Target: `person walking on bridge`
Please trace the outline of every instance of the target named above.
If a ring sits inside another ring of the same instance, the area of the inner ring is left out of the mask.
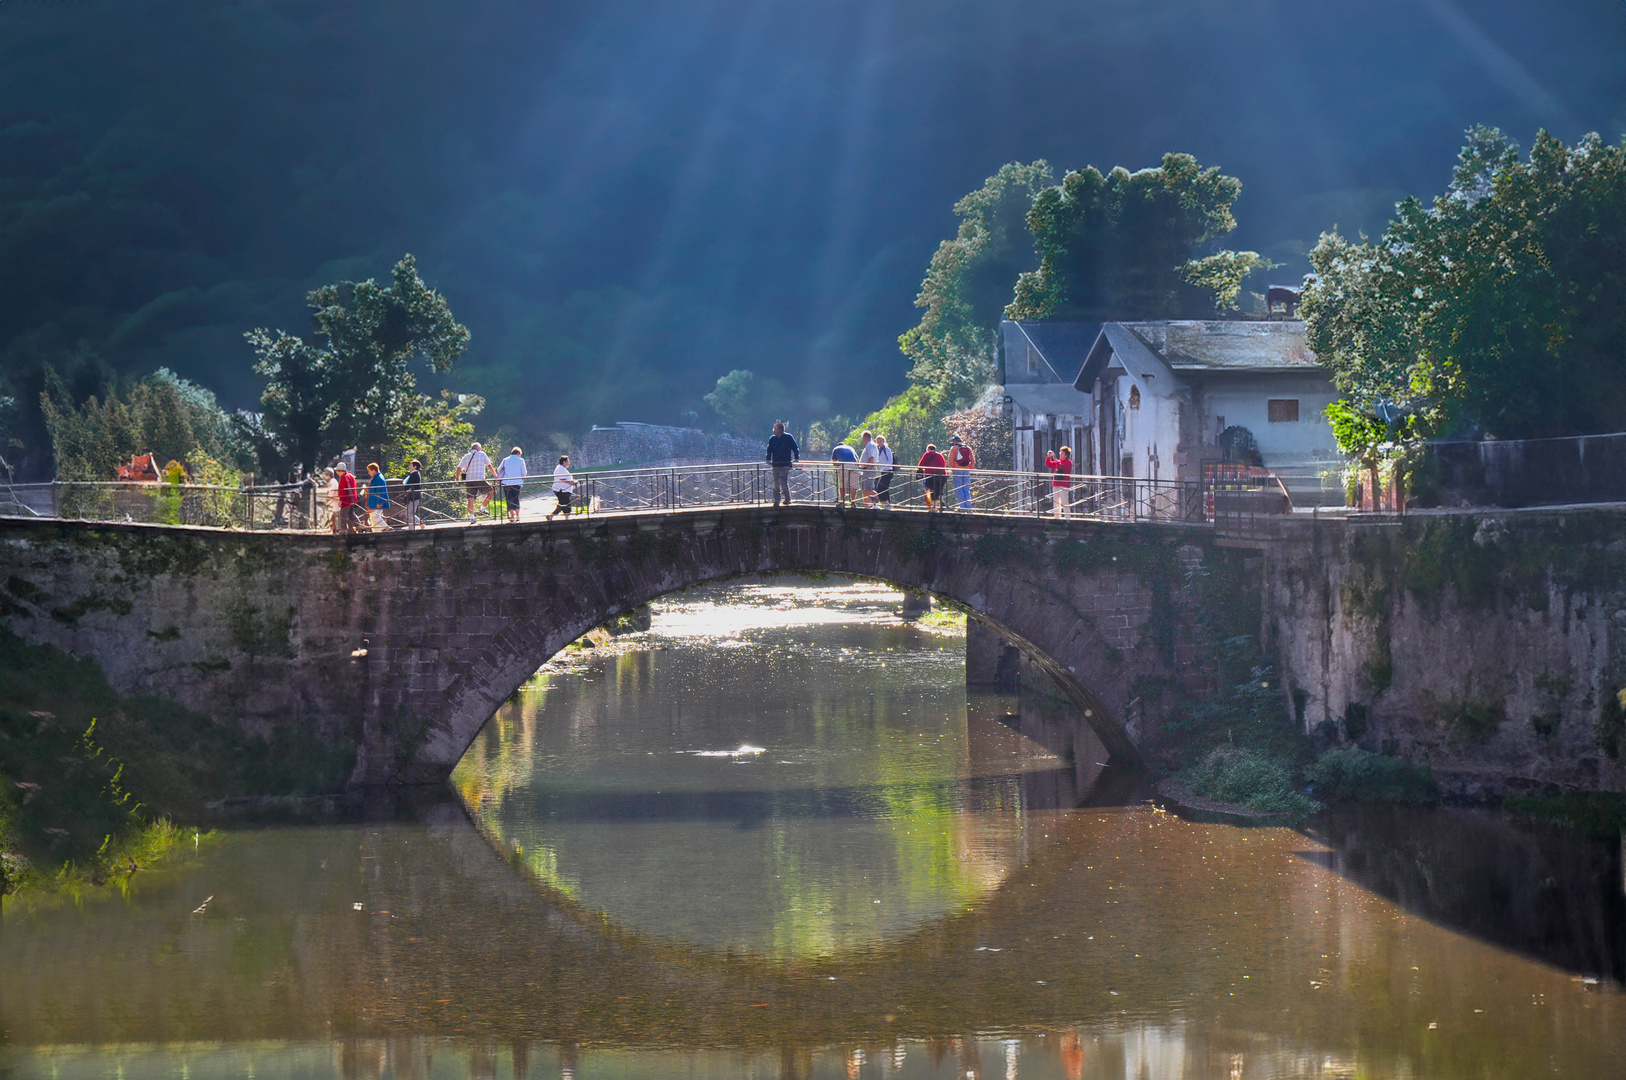
[[[773,489],[773,507],[778,508],[781,504],[781,497],[785,506],[789,506],[791,502],[788,478],[793,463],[799,461],[799,446],[791,435],[786,431],[784,421],[775,421],[773,427],[774,433],[768,441],[765,460],[771,465]]]
[[[959,433],[951,437],[951,447],[948,457],[958,509],[969,510],[972,506],[970,482],[970,470],[975,467],[975,458],[972,450]]]
[[[339,496],[340,484],[338,472],[330,467],[327,471],[327,507],[329,515],[329,525],[332,532],[337,534],[343,531],[342,518],[342,509]]]
[[[465,483],[469,523],[475,523],[475,502],[483,496],[485,505],[489,514],[493,492],[487,476],[495,476],[495,471],[489,458],[484,452],[480,443],[476,441],[459,462],[457,479]]]
[[[358,504],[358,485],[355,476],[349,472],[345,463],[341,460],[335,467],[338,480],[337,496],[339,508],[336,529],[346,533],[355,532],[357,527],[357,515],[360,508]]]
[[[556,507],[547,516],[550,520],[561,511],[568,517],[571,512],[572,491],[576,483],[570,471],[568,455],[561,455],[555,468],[552,489],[556,498]]]
[[[876,435],[874,445],[877,474],[875,480],[874,493],[880,507],[890,510],[890,490],[895,468],[895,459],[884,435]]]
[[[424,527],[418,516],[422,493],[421,461],[415,459],[410,462],[409,471],[403,479],[402,488],[402,501],[404,510],[405,528],[410,529]]]
[[[1057,453],[1047,454],[1045,466],[1053,472],[1052,489],[1052,513],[1055,518],[1060,519],[1070,516],[1071,492],[1073,465],[1071,448],[1062,445]]]
[[[837,493],[836,504],[839,508],[847,502],[856,507],[860,499],[861,468],[858,464],[857,454],[851,446],[843,442],[833,447],[831,453],[831,461],[837,471]]]
[[[917,476],[923,477],[926,506],[929,511],[940,510],[947,478],[947,460],[933,443],[928,445],[917,466]]]
[[[387,481],[377,463],[369,463],[367,467],[369,478],[366,499],[370,528],[379,531],[389,531],[390,527],[385,514],[391,505]]]
[[[519,520],[520,500],[526,469],[526,465],[521,448],[515,446],[495,471],[500,482],[505,501],[508,522],[514,523]]]
[[[876,505],[876,493],[875,488],[878,472],[879,449],[872,433],[867,430],[862,432],[858,456],[862,469],[862,491],[865,505],[870,508]]]

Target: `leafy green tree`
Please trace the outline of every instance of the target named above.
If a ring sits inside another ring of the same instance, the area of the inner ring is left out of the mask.
[[[1226,258],[1187,269],[1198,249],[1235,228],[1231,209],[1241,190],[1241,182],[1213,167],[1202,169],[1190,154],[1168,153],[1158,167],[1131,173],[1119,166],[1104,176],[1093,167],[1067,173],[1061,184],[1039,192],[1026,219],[1041,258],[1039,269],[1021,274],[1006,313],[1012,319],[1070,319],[1088,321],[1125,318],[1192,318],[1212,314],[1215,305],[1202,286],[1219,289],[1222,305],[1233,306],[1244,273],[1263,264],[1255,253],[1222,253]],[[1224,295],[1234,277],[1236,285],[1226,304]]]
[[[437,398],[420,395],[413,411],[403,419],[402,433],[390,448],[385,467],[389,475],[404,475],[411,460],[420,460],[425,479],[452,479],[458,462],[474,437],[474,426],[471,419],[484,409],[485,401],[480,395],[451,393],[443,390]]]
[[[1590,134],[1569,148],[1543,130],[1525,161],[1514,144],[1493,128],[1470,130],[1450,184],[1430,205],[1407,198],[1378,242],[1351,242],[1334,233],[1324,235],[1309,257],[1316,273],[1302,305],[1310,347],[1331,366],[1342,397],[1335,429],[1348,450],[1368,453],[1373,439],[1408,444],[1432,435],[1479,432],[1505,438],[1551,436],[1621,430],[1626,412],[1626,152]]]
[[[313,473],[318,462],[328,456],[338,438],[332,431],[335,368],[328,353],[295,336],[258,328],[244,335],[255,349],[258,358],[253,369],[268,381],[260,399],[262,411],[250,429],[264,470],[275,475],[287,475],[296,464],[308,475]]]
[[[704,402],[737,434],[744,436],[762,434],[775,419],[783,419],[790,403],[789,396],[782,383],[772,378],[758,379],[751,370],[735,369],[718,378],[714,390],[703,396]]]
[[[222,410],[211,392],[162,369],[130,387],[122,396],[115,387],[102,399],[94,395],[75,406],[63,381],[49,371],[41,406],[52,442],[60,480],[111,480],[133,454],[152,452],[160,468],[171,459],[187,463],[206,458],[224,469],[239,471],[252,467],[252,452],[236,422]]]
[[[1280,265],[1254,252],[1223,251],[1187,262],[1179,270],[1180,277],[1185,283],[1213,292],[1215,307],[1224,310],[1238,311],[1241,290],[1248,277],[1256,273],[1276,268]]]
[[[261,427],[268,438],[291,461],[311,473],[319,460],[353,444],[368,458],[378,458],[386,448],[421,434],[412,425],[434,412],[418,389],[411,361],[422,358],[435,373],[447,373],[469,345],[470,332],[455,320],[444,297],[421,281],[413,255],[407,254],[393,267],[391,285],[381,286],[374,280],[328,284],[311,291],[307,298],[322,346],[313,345],[296,336],[258,328],[245,335],[259,355],[255,370],[268,380],[262,399]]]
[[[1017,275],[1033,268],[1037,260],[1025,222],[1036,195],[1052,182],[1049,163],[1038,160],[1026,165],[1016,162],[1006,164],[986,180],[982,187],[959,200],[953,210],[961,219],[955,239],[942,241],[932,258],[914,305],[924,311],[919,324],[899,337],[900,348],[914,362],[909,375],[911,383],[927,386],[938,403],[966,405],[996,379],[997,329]]]

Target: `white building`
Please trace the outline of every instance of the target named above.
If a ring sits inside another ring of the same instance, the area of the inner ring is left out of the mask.
[[[1338,397],[1329,374],[1307,347],[1302,321],[1215,320],[1104,323],[1080,368],[1074,386],[1088,393],[1095,407],[1092,418],[1096,457],[1119,475],[1153,478],[1200,479],[1204,463],[1234,456],[1239,447],[1256,446],[1258,462],[1283,479],[1296,506],[1342,501],[1335,487],[1323,492],[1322,475],[1342,463],[1324,408]]]
[[[1045,456],[1065,445],[1072,448],[1081,473],[1097,472],[1089,452],[1093,405],[1089,395],[1077,389],[1075,373],[1099,333],[1101,323],[1017,322],[1006,320],[1001,327],[1004,363],[1004,394],[1014,425],[1013,470],[1020,472],[1043,472]]]
[[[1003,322],[1005,394],[1013,419],[1015,469],[1042,472],[1045,453],[1064,445],[1072,446],[1080,472],[1161,479],[1201,479],[1204,463],[1235,456],[1240,448],[1256,447],[1258,462],[1282,478],[1297,506],[1342,501],[1336,484],[1323,489],[1322,476],[1342,463],[1324,409],[1337,395],[1328,372],[1307,348],[1302,321],[1211,320],[1090,323]],[[1076,372],[1067,386],[1060,372]]]

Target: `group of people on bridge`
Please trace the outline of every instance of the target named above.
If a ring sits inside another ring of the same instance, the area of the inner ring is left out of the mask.
[[[364,488],[342,460],[327,472],[331,527],[335,533],[389,530],[397,526],[391,520],[394,505],[389,484],[377,462],[366,465],[368,477]],[[477,504],[488,515],[493,515],[492,504],[499,487],[502,493],[508,522],[519,520],[521,494],[528,470],[522,449],[516,446],[496,465],[476,441],[458,462],[456,482],[463,484],[469,524],[477,522]],[[397,485],[401,528],[424,528],[421,507],[424,490],[421,461],[414,459]],[[570,513],[575,483],[567,455],[561,455],[554,469],[552,489],[557,504],[547,517]]]
[[[836,505],[891,510],[891,487],[898,466],[885,436],[863,429],[856,449],[844,440],[831,449],[831,463],[836,472]],[[955,510],[973,510],[972,471],[977,466],[974,451],[962,433],[952,434],[947,456],[933,443],[928,443],[915,468],[915,477],[921,480],[927,510],[936,512],[945,506],[945,488],[952,479]],[[773,506],[790,505],[789,472],[800,459],[800,449],[795,439],[786,431],[784,421],[774,421],[774,435],[768,440],[765,459],[773,469]],[[1057,518],[1066,517],[1070,513],[1073,466],[1071,447],[1063,446],[1048,455],[1045,463],[1052,476],[1052,512]]]
[[[422,505],[425,488],[421,461],[414,459],[394,487],[377,463],[368,464],[364,481],[341,460],[326,472],[332,531],[339,533],[424,528]],[[894,482],[900,465],[885,435],[863,430],[855,447],[844,440],[831,448],[837,506],[892,509]],[[476,441],[458,462],[454,483],[460,484],[469,523],[477,522],[480,511],[491,517],[499,490],[508,522],[519,521],[523,484],[530,478],[522,449],[516,446],[496,464]],[[914,466],[913,477],[921,482],[926,510],[933,512],[948,508],[964,511],[974,510],[973,473],[977,466],[976,454],[963,433],[952,434],[946,453],[929,443]],[[765,460],[771,466],[774,508],[791,505],[790,470],[800,462],[800,447],[782,421],[776,421],[766,447]],[[1070,515],[1074,467],[1070,447],[1063,446],[1047,456],[1053,515],[1059,518]],[[552,489],[556,504],[546,516],[570,515],[576,480],[570,470],[569,454],[562,454],[553,470]]]

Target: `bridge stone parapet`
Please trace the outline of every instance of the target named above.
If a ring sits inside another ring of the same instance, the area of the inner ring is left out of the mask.
[[[14,633],[96,660],[122,692],[156,695],[261,735],[281,728],[355,754],[355,785],[434,782],[445,778],[488,717],[548,658],[593,627],[677,589],[745,575],[820,572],[876,578],[953,600],[1014,643],[1076,703],[1114,760],[1133,764],[1155,742],[1180,689],[1200,690],[1205,671],[1199,593],[1187,579],[1192,568],[1223,565],[1234,579],[1247,556],[1215,546],[1210,530],[1192,526],[1073,523],[800,506],[784,510],[750,507],[334,537],[74,522],[0,521],[0,612]]]

